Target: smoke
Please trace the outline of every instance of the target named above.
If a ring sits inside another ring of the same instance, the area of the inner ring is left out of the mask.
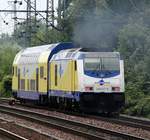
[[[117,35],[119,30],[122,26],[124,22],[123,18],[122,17],[117,15],[111,11],[112,10],[106,8],[100,11],[97,15],[95,11],[94,13],[90,12],[93,14],[85,14],[81,17],[83,18],[79,20],[78,19],[74,27],[74,34],[73,38],[74,42],[78,44],[83,47],[88,48],[96,48],[100,50],[107,50],[112,51],[116,46],[117,48]],[[96,9],[95,10],[96,12]]]
[[[82,22],[76,25],[74,29],[74,42],[81,45],[81,46],[85,47],[104,48],[108,48],[112,49],[114,47],[116,38],[116,34],[117,32],[118,26],[117,26],[113,23],[110,22],[112,21],[106,22],[102,19],[101,18],[97,19],[95,19],[92,17],[83,22]]]
[[[120,28],[120,23],[116,23],[119,21],[114,21],[111,16],[109,16],[110,18],[99,17],[91,15],[92,16],[85,16],[84,20],[81,21],[77,23],[74,29],[74,42],[84,47],[89,47],[89,48],[93,47],[95,48],[104,49],[104,48],[112,50],[115,46],[116,45],[117,33]]]

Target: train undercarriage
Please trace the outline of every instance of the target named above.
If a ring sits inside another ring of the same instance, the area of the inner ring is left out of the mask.
[[[50,97],[46,96],[41,96],[40,95],[39,100],[30,100],[19,98],[17,98],[17,93],[14,93],[14,98],[20,101],[20,103],[29,103],[29,102],[37,105],[48,106],[52,108],[58,108],[62,110],[70,110],[79,112],[94,113],[100,113],[100,114],[104,113],[106,114],[119,113],[122,108],[125,104],[125,98],[124,93],[99,93],[101,94],[93,93],[82,93],[80,96],[80,101],[78,102],[74,99],[64,98],[53,96]]]

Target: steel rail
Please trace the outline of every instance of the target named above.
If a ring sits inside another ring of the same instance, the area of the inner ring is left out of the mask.
[[[122,114],[121,114],[119,118],[123,120],[134,122],[143,124],[148,125],[150,126],[150,119],[143,118],[139,117],[130,116]]]
[[[85,114],[81,115],[76,115],[78,116],[85,117],[98,120],[104,121],[117,124],[120,125],[122,125],[135,128],[140,128],[144,130],[150,131],[150,120],[146,119],[142,119],[134,117],[132,117],[124,115],[120,115],[120,116],[116,118],[110,117],[105,117],[93,115],[88,115]]]
[[[136,128],[142,128],[142,129],[150,131],[150,121],[149,119],[141,118],[133,117],[121,114],[120,116],[116,118],[112,117],[104,117],[96,115],[83,114],[75,112],[71,112],[65,111],[67,112],[61,111],[60,111],[56,109],[56,111],[63,113],[67,113],[67,115],[74,115],[76,116],[89,118],[93,119],[100,120],[108,122],[117,124],[122,125],[123,125]],[[37,108],[42,109],[46,109],[46,110],[49,108],[44,107],[25,105],[22,106],[29,107]],[[0,101],[5,102],[7,102],[8,104],[9,100],[9,99],[2,98],[4,99],[0,99]],[[21,104],[16,102],[18,106],[19,105],[23,105]]]
[[[0,134],[9,138],[13,140],[29,140],[25,138],[18,135],[7,130],[6,129],[0,128]]]
[[[56,128],[61,130],[75,134],[92,140],[105,140],[111,137],[112,138],[116,139],[117,138],[121,139],[144,140],[144,138],[139,137],[124,133],[116,132],[118,131],[113,131],[108,129],[97,127],[87,124],[76,121],[74,121],[50,115],[44,115],[40,113],[36,113],[31,111],[29,111],[22,109],[13,108],[6,106],[0,105],[0,112],[6,113],[12,115],[19,117],[42,124]]]

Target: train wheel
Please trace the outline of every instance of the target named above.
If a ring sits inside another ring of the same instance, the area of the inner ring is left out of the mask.
[[[64,98],[64,109],[67,110],[67,98]]]
[[[15,100],[11,100],[10,102],[9,100],[9,105],[15,105]]]
[[[79,110],[79,103],[75,101],[74,104],[74,109],[77,113]]]
[[[61,98],[59,98],[59,102],[57,102],[58,104],[58,108],[61,110],[65,109],[64,108],[63,99]],[[57,100],[58,100],[58,99],[57,98]]]
[[[21,99],[19,100],[21,104],[25,104],[26,102],[26,100],[25,99]]]
[[[71,110],[71,100],[70,99],[66,99],[66,110]]]
[[[113,115],[113,117],[118,118],[119,118],[120,115],[119,112],[114,112]]]
[[[54,108],[58,108],[57,109],[59,108],[59,98],[58,97],[54,97]]]
[[[108,117],[112,117],[113,116],[112,112],[106,112],[106,116]]]

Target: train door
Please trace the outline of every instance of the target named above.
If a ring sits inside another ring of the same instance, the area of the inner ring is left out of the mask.
[[[57,63],[53,62],[50,62],[50,74],[48,75],[50,75],[49,79],[50,77],[49,83],[49,87],[50,89],[48,90],[57,90],[58,88],[58,67]]]
[[[72,60],[64,60],[63,63],[66,63],[66,67],[65,65],[63,69],[65,69],[61,71],[63,71],[63,75],[61,76],[62,78],[61,77],[61,82],[63,89],[63,90],[71,92],[73,91],[73,66],[72,68],[73,64],[72,66]]]
[[[38,93],[39,81],[39,77],[38,79],[39,74],[39,70],[40,69],[36,68],[36,90]]]
[[[18,69],[18,90],[20,90],[20,69]]]
[[[72,73],[71,71],[72,75],[71,79],[72,81],[72,90],[75,91],[76,89],[77,75],[77,62],[76,61],[72,61]]]
[[[39,67],[39,73],[38,86],[38,90],[41,94],[42,93],[46,94],[48,90],[47,87],[48,89],[47,80],[48,80],[47,73],[47,64],[40,64]]]
[[[58,67],[59,66],[55,65],[55,85],[57,88],[58,84]]]
[[[75,59],[74,64],[74,91],[76,91],[77,87],[77,61]]]
[[[70,71],[71,69],[70,75],[71,87],[71,91],[74,91],[74,68],[73,61],[70,61],[71,63]]]

